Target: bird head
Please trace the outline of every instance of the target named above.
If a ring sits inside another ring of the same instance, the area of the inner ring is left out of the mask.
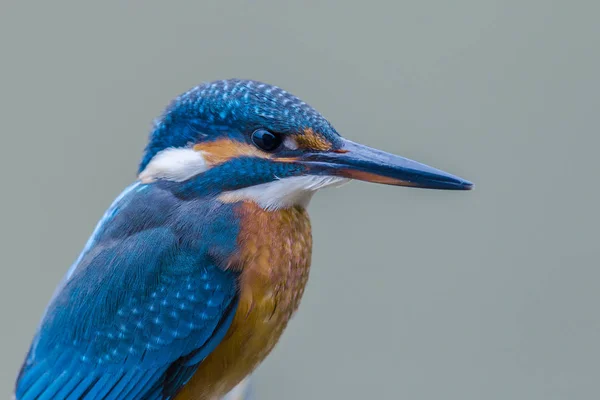
[[[351,179],[400,186],[453,190],[469,190],[473,185],[464,179],[414,161],[378,150],[344,139],[325,118],[310,106],[293,95],[277,87],[255,81],[243,80],[225,80],[203,84],[188,91],[175,99],[156,122],[140,166],[139,177],[142,182],[164,181],[179,182],[190,188],[200,185],[229,202],[253,200],[267,210],[307,204],[314,192],[323,187],[336,185]]]

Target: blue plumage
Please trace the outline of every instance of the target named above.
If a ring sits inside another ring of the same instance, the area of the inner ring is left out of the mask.
[[[140,181],[126,189],[107,211],[49,304],[18,378],[15,393],[18,400],[173,399],[185,384],[192,393],[181,392],[183,397],[209,399],[223,395],[258,364],[272,348],[296,308],[306,282],[311,246],[309,223],[303,210],[315,191],[350,178],[402,186],[460,190],[470,190],[472,183],[416,162],[343,139],[323,116],[298,98],[277,87],[254,81],[229,80],[202,84],[179,96],[156,122],[140,166]],[[204,360],[221,343],[226,350]],[[190,381],[202,361],[200,378]],[[231,324],[239,304],[241,318]],[[239,361],[239,370],[229,368]]]
[[[233,251],[238,229],[230,206],[218,203],[211,197],[182,200],[164,185],[148,185],[136,184],[125,191],[108,212],[50,304],[19,377],[16,392],[18,399],[90,398],[125,399],[156,395],[165,396],[172,395],[191,377],[197,366],[221,340],[231,322],[236,306],[236,273],[221,267]]]
[[[162,117],[156,121],[155,126],[150,136],[150,140],[140,167],[140,172],[147,166],[152,157],[162,150],[169,147],[183,147],[189,144],[221,138],[224,134],[232,136],[241,141],[245,140],[242,134],[260,127],[283,134],[290,133],[299,133],[302,128],[311,128],[323,135],[333,143],[339,142],[339,135],[331,124],[316,110],[295,96],[278,87],[255,81],[234,79],[206,83],[198,86],[177,97],[166,110]]]
[[[276,164],[264,159],[249,157],[244,157],[231,160],[227,163],[208,170],[201,175],[180,183],[171,183],[165,182],[160,184],[171,187],[174,193],[183,198],[190,198],[198,196],[215,195],[223,191],[227,191],[239,189],[248,186],[248,182],[252,182],[253,185],[274,181],[272,180],[295,176],[306,169],[302,165],[291,163],[282,163]]]

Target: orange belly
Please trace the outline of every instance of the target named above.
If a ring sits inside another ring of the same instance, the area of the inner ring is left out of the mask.
[[[299,305],[308,277],[312,247],[311,228],[306,210],[300,207],[268,212],[251,203],[244,202],[237,207],[241,229],[238,239],[240,253],[232,268],[240,268],[239,304],[232,324],[224,339],[200,365],[196,373],[177,396],[175,400],[215,400],[221,398],[256,368],[275,346],[290,318]]]

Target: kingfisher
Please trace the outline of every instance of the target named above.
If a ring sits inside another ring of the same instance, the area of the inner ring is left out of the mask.
[[[429,189],[469,190],[473,183],[429,166],[344,139],[328,121],[311,106],[281,88],[257,81],[234,79],[203,83],[178,96],[155,122],[134,183],[125,189],[105,212],[82,251],[57,288],[46,309],[17,378],[14,395],[17,400],[84,399],[134,399],[219,400],[247,378],[272,350],[298,307],[309,275],[312,241],[307,205],[316,191],[352,180]]]

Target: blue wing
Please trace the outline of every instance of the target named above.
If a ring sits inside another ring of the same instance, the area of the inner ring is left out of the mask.
[[[235,226],[229,221],[218,223],[214,207],[195,200],[183,202],[167,190],[138,184],[130,188],[109,210],[50,303],[18,378],[15,392],[17,399],[169,399],[191,378],[199,364],[219,343],[229,327],[237,306],[235,273],[221,267],[225,254],[232,249],[228,238],[235,238]]]

